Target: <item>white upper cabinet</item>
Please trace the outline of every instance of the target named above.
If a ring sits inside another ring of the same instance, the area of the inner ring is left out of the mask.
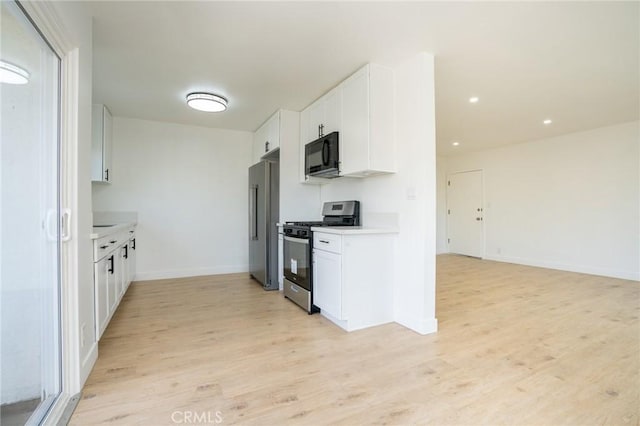
[[[254,164],[260,161],[260,159],[265,153],[265,147],[267,143],[268,135],[266,123],[262,126],[254,133],[253,138],[252,163]]]
[[[91,179],[95,182],[112,182],[112,177],[111,161],[112,157],[112,117],[110,112],[106,106],[101,104],[94,104],[92,107],[92,138],[91,161]]]
[[[312,141],[322,136],[322,128],[325,116],[325,101],[323,97],[305,109],[302,113],[307,115],[308,119],[307,124],[307,130],[305,138],[301,141],[303,146]]]
[[[340,176],[359,177],[396,172],[396,149],[394,137],[394,77],[391,69],[375,64],[368,64],[359,70],[333,89],[306,108],[301,114],[301,141],[300,182],[321,184],[330,182],[330,179],[307,177],[304,172],[305,166],[304,146],[311,141],[335,131],[339,131]]]
[[[301,141],[304,145],[319,138],[335,131],[340,131],[341,123],[341,106],[340,91],[335,88],[309,106],[305,111],[308,111],[308,130],[305,140]]]
[[[393,70],[374,64],[369,64],[344,81],[340,86],[342,97],[342,123],[340,136],[341,152],[341,176],[362,177],[384,173],[394,173],[396,169],[396,152],[394,140],[394,101]]]
[[[278,111],[270,117],[254,134],[253,145],[253,162],[254,164],[260,161],[263,156],[273,153],[276,149],[280,147],[280,130],[281,112]]]
[[[336,131],[340,132],[342,119],[342,107],[341,94],[338,86],[309,106],[305,110],[301,112],[300,121],[301,126],[300,145],[301,156],[300,171],[300,181],[304,183],[312,183],[319,184],[328,182],[328,179],[310,177],[305,174],[305,145],[323,136]]]

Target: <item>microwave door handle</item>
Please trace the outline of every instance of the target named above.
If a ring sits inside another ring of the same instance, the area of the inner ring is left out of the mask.
[[[329,165],[330,155],[330,150],[329,141],[325,139],[323,142],[322,153],[322,161],[324,166],[328,166]]]

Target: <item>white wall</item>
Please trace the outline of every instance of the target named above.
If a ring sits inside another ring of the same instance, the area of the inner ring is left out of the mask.
[[[320,189],[315,185],[300,184],[299,172],[300,156],[300,112],[281,110],[280,161],[279,165],[280,169],[279,208],[280,222],[292,221],[321,220]]]
[[[482,168],[484,177],[485,221],[485,258],[490,259],[636,280],[640,279],[640,152],[639,121],[613,126],[448,158],[445,166],[448,173]]]
[[[137,280],[242,272],[248,270],[248,189],[248,168],[251,162],[252,133],[114,117],[113,130],[113,184],[93,184],[93,207],[95,211],[137,211],[139,221],[137,229]]]
[[[397,173],[360,179],[339,178],[321,187],[321,198],[322,202],[354,199],[361,201],[361,213],[363,225],[373,227],[382,226],[399,228],[395,264],[395,282],[389,284],[394,287],[395,315],[396,321],[420,333],[428,333],[437,331],[437,322],[435,315],[436,186],[435,120],[433,55],[421,54],[395,69],[395,96],[396,114],[395,137],[397,145]]]

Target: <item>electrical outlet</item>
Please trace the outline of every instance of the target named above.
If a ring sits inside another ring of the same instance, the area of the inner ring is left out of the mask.
[[[85,345],[85,337],[86,325],[84,322],[81,326],[80,331],[80,343],[81,347],[84,347]]]
[[[501,254],[502,252],[501,248],[497,248],[496,252],[498,253],[496,254]]]

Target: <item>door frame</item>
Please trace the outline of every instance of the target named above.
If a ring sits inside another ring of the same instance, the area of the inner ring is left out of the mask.
[[[60,198],[61,210],[69,209],[65,228],[70,238],[61,244],[60,283],[61,383],[61,393],[43,420],[42,424],[56,424],[63,418],[69,405],[76,402],[82,386],[80,376],[79,328],[78,269],[78,152],[79,72],[79,48],[75,46],[53,2],[19,2],[61,61],[60,86],[59,148]]]
[[[447,252],[451,254],[450,247],[450,225],[449,214],[450,204],[449,206],[450,198],[449,192],[450,190],[450,180],[452,175],[473,172],[481,172],[481,191],[480,196],[482,208],[481,254],[480,259],[484,259],[486,254],[486,229],[487,209],[485,199],[485,186],[484,169],[480,168],[476,168],[474,169],[466,169],[448,172],[446,176],[446,226],[447,248]]]

